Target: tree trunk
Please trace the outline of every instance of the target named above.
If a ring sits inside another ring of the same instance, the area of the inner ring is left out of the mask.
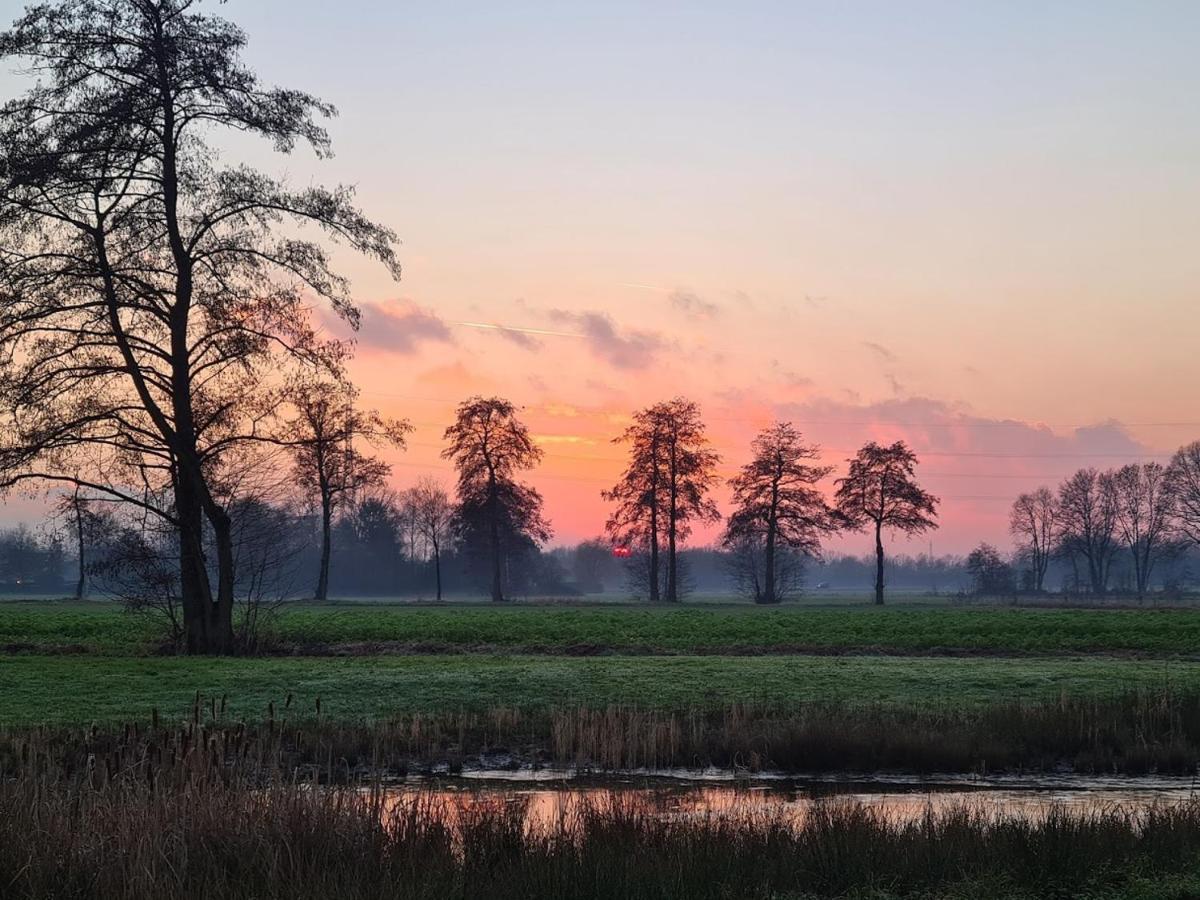
[[[678,602],[676,531],[672,523],[668,524],[667,571],[666,602],[673,603]]]
[[[436,595],[437,602],[441,602],[442,598],[442,582],[440,562],[440,550],[436,540],[433,544],[435,571]]]
[[[875,525],[876,565],[875,594],[875,605],[884,605],[884,550],[881,535],[882,527],[882,523],[877,521]]]
[[[214,509],[210,516],[216,543],[218,567],[218,595],[215,603],[211,605],[210,644],[208,652],[222,655],[232,653],[234,648],[233,612],[235,588],[235,567],[232,536],[232,523],[228,514],[222,509]]]
[[[80,600],[84,599],[86,584],[85,540],[83,514],[78,495],[77,488],[75,499],[75,509],[78,559],[79,563],[78,570],[78,579],[75,592],[75,599]]]
[[[778,483],[779,475],[778,470],[772,483],[771,505],[768,516],[765,552],[764,590],[762,602],[772,604],[777,602],[776,573],[775,559],[776,555],[778,495]]]
[[[331,550],[331,529],[332,507],[331,498],[326,494],[322,495],[322,539],[318,578],[314,599],[319,602],[326,602],[328,598],[329,577]]]
[[[659,582],[659,541],[657,507],[657,496],[652,499],[651,513],[650,534],[649,592],[649,599],[652,604],[660,601]]]
[[[667,570],[666,601],[670,603],[678,603],[677,535],[678,513],[677,504],[678,482],[676,448],[672,441],[670,463],[669,506],[667,528],[667,538],[668,542],[667,553]]]
[[[772,604],[777,602],[776,591],[776,574],[775,567],[776,545],[776,531],[774,523],[770,523],[768,527],[765,551],[765,562],[764,587],[762,603]]]
[[[190,654],[201,654],[209,652],[209,610],[211,606],[211,590],[203,558],[202,517],[199,501],[184,476],[177,474],[175,491],[180,561],[180,588],[183,613],[185,650]]]
[[[492,580],[491,593],[493,602],[504,602],[502,584],[501,553],[497,501],[497,489],[494,476],[492,475],[489,486],[489,538],[492,568]]]

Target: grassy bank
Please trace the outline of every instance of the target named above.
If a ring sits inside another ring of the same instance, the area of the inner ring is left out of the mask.
[[[1200,662],[1123,660],[1095,657],[1010,659],[859,656],[669,657],[432,656],[239,658],[39,656],[19,655],[0,659],[0,725],[77,724],[144,719],[156,708],[168,720],[188,717],[195,692],[229,697],[230,715],[258,721],[292,694],[297,710],[313,710],[319,697],[325,718],[342,721],[368,720],[415,712],[485,711],[500,706],[528,711],[558,708],[625,706],[665,710],[718,709],[739,703],[781,709],[812,701],[953,710],[1016,700],[1048,700],[1065,693],[1080,697],[1108,696],[1139,689],[1200,693]]]
[[[1200,695],[1148,691],[1103,698],[1064,697],[1046,702],[998,702],[985,707],[954,710],[811,703],[784,710],[745,706],[671,711],[614,707],[523,711],[507,707],[478,712],[401,714],[375,722],[340,722],[287,701],[271,709],[266,721],[246,723],[231,715],[227,697],[197,695],[186,723],[154,716],[108,726],[0,729],[0,778],[27,771],[137,773],[149,778],[161,760],[190,760],[222,773],[230,765],[252,769],[261,777],[313,774],[329,784],[382,774],[397,776],[431,771],[555,766],[601,771],[687,768],[813,774],[1059,772],[1065,768],[1077,773],[1194,775],[1200,760]]]
[[[45,773],[0,783],[0,881],[6,897],[23,898],[318,898],[577,898],[927,898],[997,897],[1187,898],[1200,889],[1200,806],[1160,807],[1141,814],[1115,809],[1085,815],[1058,811],[1035,820],[991,815],[969,807],[929,814],[912,824],[896,824],[861,806],[830,802],[798,824],[779,809],[679,817],[654,801],[584,800],[573,803],[555,824],[530,830],[521,803],[437,802],[421,797],[396,802],[379,791],[321,789],[284,781],[265,788],[234,776],[221,779],[174,762],[145,777]]]
[[[445,653],[516,652],[564,655],[617,654],[704,654],[830,652],[1021,654],[1103,653],[1192,656],[1200,652],[1200,610],[1046,610],[994,608],[817,608],[798,606],[763,608],[745,605],[651,608],[643,606],[497,606],[464,605],[448,607],[381,605],[316,606],[299,604],[280,610],[267,634],[267,652],[323,654],[401,652]],[[0,652],[136,655],[155,652],[163,637],[161,627],[152,620],[126,615],[113,604],[0,603]]]

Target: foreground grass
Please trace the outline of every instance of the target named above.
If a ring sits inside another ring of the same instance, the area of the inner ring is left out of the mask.
[[[1048,610],[993,608],[755,607],[751,605],[656,608],[641,606],[410,606],[292,604],[279,612],[269,630],[267,648],[279,653],[412,652],[436,653],[513,652],[583,655],[595,653],[701,654],[832,652],[1023,654],[1119,653],[1153,656],[1191,656],[1200,653],[1200,610]],[[0,603],[0,652],[142,654],[154,651],[164,634],[155,620],[127,615],[113,604],[37,603]]]
[[[498,707],[528,711],[617,705],[662,710],[720,709],[736,703],[777,709],[815,702],[939,709],[961,709],[1022,700],[1048,700],[1059,696],[1104,697],[1135,690],[1200,693],[1200,663],[1101,658],[1015,659],[849,656],[679,657],[598,657],[504,656],[482,655],[309,658],[305,657],[224,659],[165,657],[12,656],[0,659],[0,725],[113,723],[129,719],[145,720],[154,709],[167,719],[187,717],[196,693],[228,698],[228,715],[259,721],[291,695],[294,709],[309,714],[320,697],[322,714],[328,720],[363,721],[416,712],[484,711]]]
[[[578,898],[851,898],[1086,897],[1189,898],[1200,888],[1200,804],[1073,814],[1060,809],[1036,819],[991,814],[966,806],[899,824],[859,804],[819,804],[802,822],[761,806],[708,815],[684,816],[652,798],[566,801],[560,818],[543,828],[528,828],[522,802],[389,796],[384,790],[320,789],[292,782],[261,783],[230,770],[215,778],[203,752],[106,774],[104,768],[72,774],[38,769],[0,782],[0,883],[5,897],[22,898],[313,898]]]

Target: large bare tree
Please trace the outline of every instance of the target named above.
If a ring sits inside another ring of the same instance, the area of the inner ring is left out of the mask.
[[[1200,441],[1196,441],[1181,448],[1174,454],[1168,470],[1168,474],[1172,493],[1175,499],[1175,527],[1180,537],[1195,546],[1200,546]]]
[[[382,487],[391,471],[388,463],[361,450],[363,443],[403,448],[411,427],[406,421],[386,418],[374,410],[361,410],[357,404],[357,392],[349,384],[328,379],[306,378],[289,385],[282,395],[287,409],[281,439],[293,456],[296,482],[308,500],[315,500],[321,519],[321,550],[314,599],[324,601],[328,599],[333,517],[346,499],[365,489]]]
[[[1119,547],[1116,522],[1117,508],[1115,482],[1112,472],[1101,472],[1093,467],[1078,471],[1061,484],[1058,491],[1058,516],[1057,539],[1059,552],[1075,560],[1082,559],[1086,565],[1089,589],[1094,596],[1101,596],[1107,591],[1112,563]]]
[[[693,522],[715,522],[720,514],[708,494],[717,482],[716,467],[720,459],[708,442],[697,404],[683,398],[675,398],[635,413],[633,422],[615,442],[630,445],[630,461],[618,484],[601,495],[618,506],[606,525],[611,538],[646,545],[648,552],[647,584],[650,601],[678,602],[681,596],[677,548],[690,534]],[[666,551],[665,582],[660,596],[660,552]]]
[[[324,300],[354,325],[357,321],[345,281],[333,270],[323,241],[302,235],[300,225],[376,259],[398,276],[393,234],[362,216],[346,188],[306,187],[298,190],[244,165],[224,163],[213,142],[224,132],[260,137],[284,153],[303,143],[325,157],[330,139],[317,121],[334,110],[307,93],[265,86],[239,59],[246,36],[228,21],[198,13],[195,0],[59,0],[34,6],[0,37],[0,58],[21,60],[37,79],[25,94],[0,107],[0,388],[0,483],[9,487],[30,480],[69,482],[160,516],[176,536],[185,646],[191,652],[229,652],[233,647],[234,569],[233,525],[218,484],[228,455],[255,438],[262,388],[278,372],[296,364],[336,371],[342,360],[341,348],[322,342],[309,326],[312,299]],[[205,530],[214,532],[215,566],[205,556]],[[146,504],[142,497],[166,490],[169,504]]]
[[[884,550],[882,536],[883,530],[893,530],[910,535],[936,528],[938,498],[922,489],[915,479],[916,455],[902,440],[885,447],[870,441],[850,462],[848,474],[837,481],[836,508],[850,527],[860,529],[872,525],[874,530],[876,557],[875,604],[884,604]]]
[[[1151,575],[1156,564],[1175,550],[1172,532],[1175,510],[1175,500],[1171,482],[1167,477],[1167,468],[1158,463],[1134,464],[1121,467],[1113,475],[1113,479],[1116,531],[1128,549],[1133,563],[1136,593],[1139,600],[1143,600],[1149,588]]]
[[[441,456],[453,462],[458,472],[458,504],[455,513],[456,530],[465,540],[481,534],[486,542],[490,575],[492,601],[505,601],[503,575],[506,550],[513,552],[519,542],[542,543],[550,538],[550,528],[542,513],[542,498],[535,489],[516,480],[517,473],[534,467],[542,458],[543,452],[533,441],[511,402],[498,398],[485,398],[476,396],[459,405],[455,423],[446,429],[445,438],[448,444]]]
[[[1044,486],[1032,492],[1021,494],[1014,502],[1010,511],[1009,532],[1018,542],[1022,552],[1028,560],[1035,592],[1041,593],[1044,589],[1046,575],[1055,547],[1058,512],[1057,501],[1052,491]]]
[[[729,483],[733,491],[734,510],[727,521],[723,543],[736,554],[750,550],[749,559],[755,560],[760,550],[762,557],[762,587],[754,599],[762,603],[779,603],[778,578],[778,549],[819,557],[821,538],[839,529],[842,521],[828,505],[817,484],[832,472],[832,467],[813,464],[820,458],[819,448],[805,443],[800,433],[790,423],[778,422],[758,434],[752,444],[752,459]],[[751,581],[756,587],[759,581],[755,576]]]

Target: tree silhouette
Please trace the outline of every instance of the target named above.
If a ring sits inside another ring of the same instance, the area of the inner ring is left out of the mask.
[[[429,548],[435,571],[436,599],[440,602],[442,598],[442,580],[441,555],[449,536],[454,507],[446,490],[435,479],[426,477],[419,480],[411,490],[412,515],[421,536]]]
[[[357,392],[347,384],[324,379],[305,378],[290,385],[281,398],[291,412],[285,418],[281,439],[293,455],[295,483],[310,501],[315,498],[321,519],[321,550],[314,599],[324,601],[328,599],[333,517],[347,498],[364,489],[382,487],[392,468],[386,463],[356,448],[355,443],[385,444],[402,449],[411,426],[405,421],[384,418],[375,410],[362,410],[356,407]]]
[[[1181,448],[1174,454],[1168,470],[1171,491],[1175,499],[1175,527],[1180,536],[1186,541],[1196,546],[1200,546],[1200,441],[1196,441]]]
[[[1038,593],[1043,592],[1046,573],[1054,550],[1057,530],[1058,508],[1055,496],[1048,488],[1042,487],[1033,492],[1021,494],[1014,502],[1010,512],[1010,534],[1020,542],[1028,558],[1033,580],[1033,588]]]
[[[976,593],[980,595],[1007,596],[1015,593],[1015,584],[1012,568],[1001,556],[994,546],[984,542],[970,552],[966,560],[966,569],[974,583]]]
[[[506,551],[515,552],[521,543],[530,542],[535,545],[550,539],[550,528],[542,514],[542,498],[536,490],[517,481],[516,473],[535,467],[544,454],[533,442],[526,427],[517,417],[514,405],[506,400],[476,396],[459,405],[455,424],[447,428],[444,436],[449,445],[442,453],[443,458],[452,460],[458,472],[458,503],[454,518],[456,533],[466,541],[482,536],[486,543],[491,579],[491,595],[494,602],[505,600],[503,571]]]
[[[1166,467],[1158,463],[1124,465],[1113,474],[1114,506],[1114,519],[1117,533],[1128,548],[1133,562],[1136,594],[1140,602],[1145,597],[1155,565],[1174,550],[1172,538],[1175,510],[1175,499]]]
[[[58,521],[63,529],[70,532],[71,540],[75,547],[77,558],[77,573],[74,599],[80,600],[86,597],[90,565],[99,561],[90,559],[92,550],[101,550],[103,545],[117,530],[116,518],[105,503],[89,497],[79,485],[74,485],[70,493],[62,493],[54,503],[52,518]]]
[[[779,603],[777,549],[782,548],[811,556],[820,556],[820,538],[836,531],[842,523],[815,485],[832,472],[832,467],[812,465],[811,461],[819,459],[819,448],[804,443],[800,434],[790,423],[779,422],[759,433],[752,443],[753,458],[729,483],[733,491],[734,510],[728,520],[723,540],[726,547],[736,552],[751,548],[762,553],[763,586],[755,600],[764,603]]]
[[[720,457],[709,447],[697,405],[680,397],[634,413],[633,422],[614,442],[630,444],[630,461],[618,484],[601,495],[618,506],[605,526],[612,539],[646,546],[649,555],[646,579],[650,601],[678,602],[680,594],[677,546],[690,534],[692,521],[716,521],[720,515],[708,494],[717,481],[715,469]],[[665,547],[667,560],[664,589],[660,596],[660,552]]]
[[[263,385],[295,365],[337,371],[344,349],[320,340],[308,322],[312,298],[323,299],[354,325],[358,321],[344,280],[333,271],[324,243],[300,237],[299,225],[378,260],[398,277],[393,234],[362,217],[348,189],[295,189],[243,165],[225,165],[209,141],[222,131],[264,138],[282,153],[306,143],[321,157],[329,154],[329,137],[316,121],[334,110],[306,93],[264,86],[239,58],[246,36],[228,21],[196,13],[194,0],[60,0],[31,7],[0,39],[0,58],[22,58],[39,78],[34,88],[0,108],[0,366],[0,485],[10,487],[27,480],[68,482],[158,515],[176,536],[185,647],[192,652],[228,652],[233,648],[234,568],[233,524],[215,485],[230,457],[256,438]],[[206,520],[215,537],[215,591],[204,551]],[[142,496],[167,490],[168,504],[148,504]]]
[[[1102,473],[1093,467],[1078,471],[1060,485],[1058,493],[1058,542],[1061,553],[1075,560],[1081,557],[1086,561],[1089,586],[1093,596],[1102,596],[1107,590],[1111,566],[1118,547],[1116,529],[1117,505],[1115,483],[1112,473]]]
[[[848,474],[837,482],[836,508],[851,528],[859,529],[874,525],[876,558],[875,604],[884,604],[884,551],[881,532],[887,529],[910,535],[936,528],[938,498],[924,491],[915,480],[916,456],[902,440],[885,447],[870,441],[850,462]]]

